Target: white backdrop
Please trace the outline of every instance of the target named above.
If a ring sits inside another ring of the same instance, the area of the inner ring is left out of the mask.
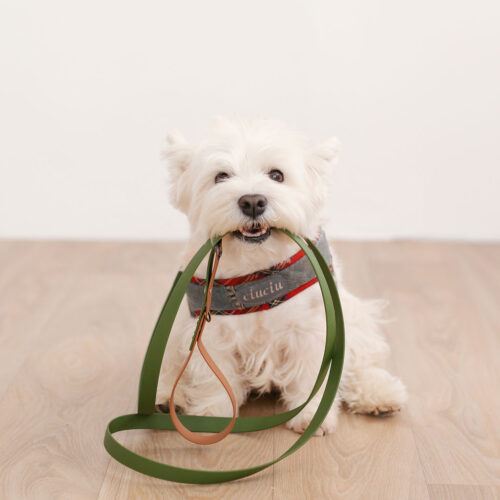
[[[261,115],[282,118],[307,135],[322,139],[334,134],[341,139],[343,149],[330,208],[329,235],[347,238],[385,238],[402,237],[496,239],[500,237],[499,175],[500,161],[500,4],[497,0],[472,2],[449,0],[350,2],[273,0],[234,1],[108,1],[0,0],[0,237],[169,239],[185,238],[188,228],[183,216],[168,206],[160,153],[167,129],[178,128],[188,137],[197,137],[214,114]]]

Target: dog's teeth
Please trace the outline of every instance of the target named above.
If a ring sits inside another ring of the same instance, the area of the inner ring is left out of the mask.
[[[261,236],[266,233],[267,229],[265,227],[257,232],[251,232],[244,229],[243,228],[240,232],[246,237],[254,238],[257,237]]]

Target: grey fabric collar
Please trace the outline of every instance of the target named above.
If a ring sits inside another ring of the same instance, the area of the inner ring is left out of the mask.
[[[316,283],[317,279],[313,268],[301,249],[295,254],[285,261],[271,268],[240,277],[215,280],[212,295],[211,314],[226,315],[251,313],[275,307]],[[194,277],[188,285],[187,293],[188,305],[192,316],[197,316],[201,308],[204,294],[205,281]],[[332,258],[325,233],[322,229],[315,243],[332,270]]]

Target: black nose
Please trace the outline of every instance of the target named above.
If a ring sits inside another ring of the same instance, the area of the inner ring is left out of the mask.
[[[265,196],[258,194],[248,194],[243,196],[238,200],[238,204],[242,212],[246,215],[250,217],[255,218],[260,215],[265,211],[267,204],[267,199]]]

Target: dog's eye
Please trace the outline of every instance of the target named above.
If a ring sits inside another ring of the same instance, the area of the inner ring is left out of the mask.
[[[269,177],[274,181],[279,182],[283,182],[284,180],[284,175],[281,171],[277,169],[272,169],[268,174]]]
[[[227,180],[230,177],[228,173],[224,172],[219,172],[215,177],[214,181],[217,183]]]

